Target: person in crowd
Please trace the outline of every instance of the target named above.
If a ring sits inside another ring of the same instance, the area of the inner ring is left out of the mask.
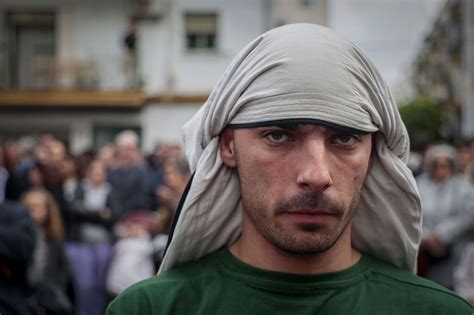
[[[114,246],[113,255],[110,265],[107,277],[107,289],[109,296],[114,297],[130,286],[142,280],[152,277],[156,271],[154,266],[153,253],[154,248],[151,239],[155,221],[153,213],[146,210],[137,210],[126,214],[116,225],[115,232],[118,239]]]
[[[155,230],[157,234],[168,234],[171,226],[171,222],[181,197],[182,193],[183,193],[191,175],[187,161],[181,157],[182,158],[168,160],[164,165],[164,184],[157,188],[156,192],[156,197],[159,201],[160,206],[157,210],[157,213]]]
[[[15,167],[15,171],[17,175],[18,180],[18,184],[17,188],[20,194],[20,195],[29,190],[32,186],[29,180],[28,175],[32,168],[36,167],[36,161],[33,153],[36,143],[35,139],[30,136],[23,136],[17,140],[18,146],[18,159]]]
[[[16,169],[18,161],[18,147],[17,142],[11,139],[7,139],[3,144],[3,164],[5,169],[8,173],[8,178],[6,183],[5,192],[5,199],[17,201],[21,194],[21,179],[18,174]]]
[[[181,206],[177,211],[168,246],[157,276],[139,283],[126,290],[109,305],[108,314],[305,314],[470,314],[474,310],[469,303],[443,287],[413,274],[421,235],[421,204],[413,175],[406,165],[409,151],[408,135],[384,80],[362,51],[327,28],[310,24],[294,24],[280,27],[261,35],[245,47],[232,62],[204,105],[184,127],[186,151],[193,177]]]
[[[157,193],[162,186],[165,185],[164,180],[164,168],[165,164],[169,161],[175,161],[181,159],[183,154],[180,146],[176,144],[170,143],[161,143],[156,145],[154,150],[149,159],[148,175],[149,193],[150,198],[151,202],[151,209],[157,209],[161,206],[159,197]]]
[[[100,148],[97,154],[97,159],[101,161],[105,164],[107,171],[109,171],[117,167],[116,156],[116,149],[114,145],[115,144],[109,143]]]
[[[153,151],[148,158],[148,166],[147,170],[148,184],[147,198],[149,198],[150,202],[150,209],[158,209],[160,206],[158,198],[156,198],[156,190],[164,184],[163,173],[163,167],[166,160],[166,144],[160,143],[154,147]]]
[[[36,230],[33,222],[26,209],[18,203],[10,202],[0,202],[0,314],[31,315],[32,311],[29,305],[29,300],[33,294],[30,291],[27,279],[27,270],[32,261],[36,237]]]
[[[79,183],[79,179],[78,170],[77,164],[75,160],[72,156],[66,156],[61,162],[61,168],[60,168],[63,180],[62,186],[63,196],[66,203],[70,202],[74,199],[74,195]]]
[[[182,157],[165,160],[164,169],[164,182],[161,186],[157,188],[155,194],[160,206],[156,211],[153,240],[155,265],[159,266],[165,250],[173,218],[181,197],[183,193],[191,175],[189,170],[189,166],[186,160]]]
[[[460,172],[465,175],[470,182],[474,185],[474,139],[470,140],[463,141],[457,148],[458,160],[458,167]]]
[[[459,257],[468,239],[468,232],[474,221],[474,189],[465,176],[457,173],[457,153],[454,147],[442,144],[431,146],[425,154],[424,168],[426,172],[418,178],[418,186],[423,208],[423,235],[419,261],[421,274],[449,288],[453,288],[453,270],[459,261]]]
[[[470,303],[474,305],[474,235],[473,235],[474,227],[471,231],[471,240],[466,246],[461,254],[460,263],[456,265],[454,272],[454,288],[457,293],[461,296],[468,300]]]
[[[33,262],[28,271],[28,279],[30,284],[35,288],[38,304],[57,314],[72,314],[71,280],[69,267],[64,246],[64,229],[58,206],[51,193],[44,189],[33,189],[24,193],[21,198],[21,202],[27,209],[36,226],[37,234],[36,243],[33,256]]]
[[[49,164],[49,150],[45,145],[41,145],[41,144],[34,148],[33,154],[37,165],[45,166]]]
[[[94,150],[87,150],[75,156],[75,162],[77,170],[77,175],[78,179],[82,179],[82,178],[86,177],[87,169],[91,162],[97,159],[96,154]]]
[[[116,142],[117,151],[118,167],[109,172],[108,180],[117,192],[119,196],[122,207],[123,214],[135,210],[148,209],[147,186],[146,170],[143,161],[139,160],[138,139],[137,135],[134,131],[126,130],[117,135]]]
[[[67,203],[66,202],[63,190],[64,177],[63,170],[63,163],[66,158],[66,149],[64,143],[50,134],[43,134],[40,139],[39,145],[35,148],[34,153],[36,163],[27,171],[29,183],[32,187],[42,186],[52,194],[59,208],[60,213],[66,232],[66,238],[68,238],[69,225],[71,224],[70,219],[66,210]]]
[[[107,171],[105,165],[100,160],[95,160],[88,166],[85,178],[80,182],[75,191],[73,200],[69,206],[70,217],[74,223],[71,227],[71,239],[66,246],[75,281],[76,303],[76,315],[98,315],[104,313],[107,299],[105,284],[106,274],[112,251],[113,237],[112,231],[113,225],[120,212],[121,207],[118,195],[113,188],[106,180]]]
[[[6,168],[4,164],[3,148],[1,144],[0,145],[0,204],[4,202],[5,200],[6,192],[6,188],[9,176],[9,173]]]
[[[43,165],[42,164],[38,165],[43,173],[45,182],[45,186],[53,195],[60,207],[60,210],[64,212],[65,204],[63,189],[63,184],[64,178],[62,170],[62,163],[66,157],[66,153],[65,146],[60,140],[55,139],[48,142],[49,146],[47,148],[48,155],[48,159],[47,163]],[[62,212],[62,216],[66,215]]]
[[[37,165],[33,165],[27,172],[27,185],[28,189],[26,190],[37,188],[45,188],[45,181],[44,176],[41,170]]]
[[[49,148],[50,147],[52,142],[57,141],[56,137],[52,134],[47,132],[42,134],[41,135],[39,140],[40,146],[47,148]]]

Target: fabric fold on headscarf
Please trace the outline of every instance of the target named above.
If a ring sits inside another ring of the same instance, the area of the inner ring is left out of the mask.
[[[409,150],[408,135],[386,84],[373,64],[355,45],[343,39],[327,28],[310,24],[291,24],[274,29],[260,36],[245,47],[230,64],[207,101],[183,128],[186,153],[194,178],[180,212],[173,236],[158,272],[163,272],[189,261],[195,260],[223,246],[232,244],[240,236],[242,221],[239,181],[236,171],[225,166],[220,158],[218,136],[228,124],[250,124],[292,119],[320,121],[365,132],[375,132],[373,162],[363,187],[359,204],[354,216],[352,227],[352,242],[356,249],[402,268],[415,271],[417,253],[421,237],[421,206],[416,184],[411,172],[406,166]]]

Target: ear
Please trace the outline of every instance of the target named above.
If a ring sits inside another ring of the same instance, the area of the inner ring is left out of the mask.
[[[219,145],[221,158],[226,166],[232,168],[236,167],[236,163],[234,143],[234,134],[233,130],[229,128],[225,128],[221,133],[219,136]]]

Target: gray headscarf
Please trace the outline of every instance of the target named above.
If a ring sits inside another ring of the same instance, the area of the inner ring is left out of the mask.
[[[365,182],[358,207],[353,219],[352,238],[353,246],[357,249],[400,267],[413,271],[415,267],[417,251],[421,236],[421,206],[414,178],[406,165],[409,149],[409,139],[394,102],[383,79],[368,58],[353,44],[342,39],[327,28],[309,24],[293,24],[274,29],[258,37],[244,48],[231,63],[206,102],[184,128],[186,152],[194,178],[187,194],[169,246],[161,265],[160,272],[170,269],[187,261],[195,260],[224,245],[233,243],[240,235],[242,222],[239,181],[236,172],[224,165],[219,155],[218,136],[228,124],[249,124],[293,119],[335,124],[368,132],[376,132],[373,163]]]

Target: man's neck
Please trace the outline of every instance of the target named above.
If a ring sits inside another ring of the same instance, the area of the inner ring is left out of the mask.
[[[332,247],[325,251],[312,255],[298,255],[287,252],[275,246],[262,237],[251,236],[246,233],[242,233],[241,237],[233,244],[229,248],[230,252],[237,258],[243,262],[258,268],[271,271],[300,274],[316,274],[339,271],[351,267],[360,260],[361,253],[351,247],[351,228],[348,226],[336,243]]]

